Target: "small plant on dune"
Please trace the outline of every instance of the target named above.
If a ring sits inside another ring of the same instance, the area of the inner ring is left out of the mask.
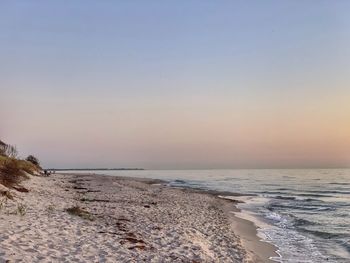
[[[8,191],[4,191],[0,192],[0,193],[3,197],[0,201],[0,210],[2,210],[8,202],[9,198],[11,200],[13,200],[13,198],[12,194]]]
[[[0,191],[0,195],[4,196],[7,201],[9,199],[12,200],[14,199],[14,197],[11,193],[10,191],[6,190],[4,191]]]
[[[26,206],[22,204],[18,204],[17,207],[17,214],[21,215],[19,216],[23,216],[25,215],[27,211],[27,207]]]
[[[55,208],[53,204],[50,204],[47,208],[48,212],[52,213],[53,212]]]
[[[4,207],[7,201],[5,197],[4,199],[0,200],[0,209],[1,211]]]
[[[86,211],[77,205],[66,209],[67,212],[72,215],[82,217],[80,218],[86,219],[92,221],[94,220],[93,216],[87,211]]]

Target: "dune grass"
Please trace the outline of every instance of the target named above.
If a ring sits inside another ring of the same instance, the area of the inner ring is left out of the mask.
[[[19,192],[29,192],[26,188],[21,186],[20,183],[24,180],[29,179],[29,175],[39,175],[42,170],[40,166],[39,160],[33,155],[29,155],[26,160],[18,159],[18,152],[16,146],[11,145],[7,144],[0,140],[0,195],[12,199],[13,197],[9,189],[13,189]],[[22,212],[19,213],[22,214]]]
[[[0,156],[0,168],[4,166],[6,162],[13,160],[15,161],[18,168],[28,173],[33,175],[34,174],[41,171],[41,168],[30,162],[25,160],[11,158],[4,156]]]
[[[16,186],[22,181],[27,178],[26,177],[25,173],[21,169],[19,163],[14,159],[9,158],[3,162],[0,167],[0,183],[5,186],[11,188]]]
[[[3,165],[3,161],[4,163],[8,158],[8,157],[0,155],[0,167],[2,163]]]
[[[24,180],[29,178],[27,174],[35,174],[35,173],[40,171],[38,167],[33,164],[29,162],[24,160],[20,160],[3,156],[0,156],[0,184],[1,184],[9,188],[18,188],[19,184]]]

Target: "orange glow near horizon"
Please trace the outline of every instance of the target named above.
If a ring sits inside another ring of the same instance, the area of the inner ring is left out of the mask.
[[[177,162],[183,167],[197,168],[197,166],[209,168],[230,167],[301,167],[318,166],[322,167],[345,166],[349,161],[350,135],[350,112],[346,97],[340,98],[331,98],[325,103],[318,102],[313,104],[309,101],[296,107],[293,101],[281,103],[239,105],[224,98],[219,101],[174,101],[166,105],[162,102],[150,104],[130,101],[116,106],[112,103],[99,105],[91,101],[87,104],[75,102],[63,105],[35,105],[18,109],[18,114],[5,121],[6,126],[13,131],[4,138],[15,141],[19,146],[28,152],[36,149],[38,155],[53,155],[51,162],[63,156],[69,160],[65,166],[74,166],[76,162],[89,166],[90,162],[110,167],[114,165],[135,166],[151,168],[171,167],[177,169]],[[25,112],[33,117],[22,121],[21,114]],[[41,107],[49,109],[42,112]]]

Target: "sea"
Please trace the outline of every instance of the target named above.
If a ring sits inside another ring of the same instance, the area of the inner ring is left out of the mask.
[[[263,169],[219,170],[158,170],[90,171],[92,173],[98,173],[107,175],[161,179],[166,181],[169,186],[207,190],[223,191],[227,197],[232,193],[232,198],[244,200],[238,207],[244,212],[239,214],[254,222],[258,228],[258,236],[264,241],[274,244],[277,248],[278,257],[271,258],[277,262],[306,262],[310,263],[335,262],[350,262],[350,169]],[[243,196],[237,197],[237,193]],[[89,171],[79,171],[85,173]]]

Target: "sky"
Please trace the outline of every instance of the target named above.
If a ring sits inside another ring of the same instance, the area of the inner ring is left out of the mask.
[[[44,167],[66,168],[77,167],[141,167],[149,169],[267,168],[344,167],[350,164],[350,1],[224,1],[187,0],[171,1],[107,1],[76,0],[72,1],[0,1],[0,138],[17,146],[23,158],[30,153],[38,156]]]

